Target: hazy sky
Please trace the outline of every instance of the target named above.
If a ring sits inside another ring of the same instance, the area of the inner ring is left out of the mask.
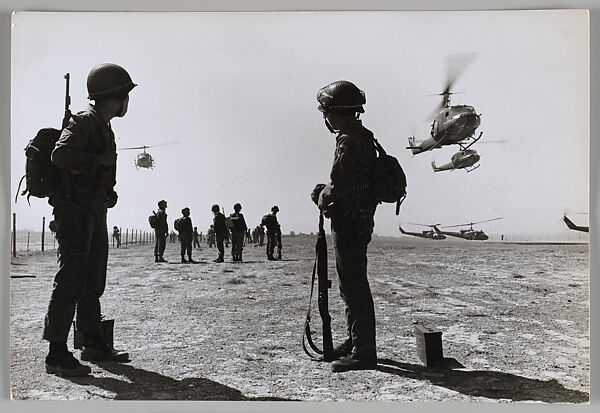
[[[12,195],[24,170],[24,147],[40,128],[61,125],[65,72],[71,73],[72,112],[87,108],[85,81],[90,68],[102,62],[115,62],[126,68],[139,86],[131,92],[128,116],[112,121],[119,148],[177,141],[181,144],[148,149],[157,162],[153,171],[134,168],[135,151],[119,151],[117,179],[118,205],[109,211],[109,225],[150,230],[146,219],[161,198],[168,200],[170,224],[188,205],[194,224],[204,231],[211,221],[210,205],[217,202],[230,214],[234,203],[241,202],[247,222],[253,227],[277,203],[283,232],[315,232],[318,212],[308,196],[316,183],[328,181],[335,143],[317,110],[316,91],[327,83],[342,79],[353,81],[366,93],[367,102],[362,120],[389,152],[400,160],[408,178],[408,196],[397,218],[392,204],[384,204],[377,209],[375,233],[398,236],[397,223],[417,222],[449,225],[500,217],[505,219],[481,225],[489,234],[568,232],[561,220],[562,214],[588,211],[589,105],[588,18],[585,11],[512,12],[161,13],[18,13],[13,19],[12,64]],[[430,162],[446,163],[458,147],[449,147],[413,156],[405,147],[410,134],[421,140],[428,136],[434,108],[445,85],[449,55],[475,52],[476,57],[455,82],[452,104],[471,104],[481,115],[482,140],[473,147],[481,156],[481,167],[470,174],[463,171],[433,173]],[[20,226],[39,230],[42,215],[51,218],[51,209],[44,200],[20,198],[16,207]],[[587,216],[577,215],[578,222],[587,225]]]

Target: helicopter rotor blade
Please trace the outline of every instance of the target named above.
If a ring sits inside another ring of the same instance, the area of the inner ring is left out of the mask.
[[[173,145],[182,143],[179,141],[173,141],[171,142],[156,144],[148,146],[146,147],[148,148],[162,146]]]
[[[139,147],[132,147],[118,148],[115,150],[137,150],[149,148],[149,146],[141,146]]]
[[[481,221],[468,223],[453,225],[448,226],[444,226],[444,228],[456,227],[465,226],[470,226],[486,222],[488,222],[503,219],[503,217],[497,217],[499,218],[495,218]]]
[[[412,223],[408,223],[406,224],[415,225],[429,227],[439,226],[442,224],[426,224]]]

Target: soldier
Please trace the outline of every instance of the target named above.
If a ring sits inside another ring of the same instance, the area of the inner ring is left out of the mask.
[[[226,218],[220,211],[219,205],[214,204],[211,209],[214,215],[213,221],[213,225],[215,234],[215,239],[217,247],[219,254],[217,258],[213,262],[219,263],[224,262],[224,246],[223,244],[228,231],[226,227]]]
[[[119,248],[120,248],[121,244],[121,239],[119,227],[115,226],[113,228],[113,238],[116,242],[116,247]]]
[[[197,230],[197,227],[194,227],[193,234],[193,247],[196,248],[200,248],[200,245],[199,234]]]
[[[233,261],[242,261],[242,254],[244,239],[246,233],[247,227],[243,214],[240,212],[242,208],[241,204],[237,203],[233,206],[234,210],[234,213],[230,215],[230,217],[232,224],[231,232],[232,236],[232,253]]]
[[[179,233],[179,238],[181,245],[181,263],[193,263],[197,262],[192,259],[192,241],[193,235],[192,222],[190,216],[190,209],[186,207],[182,211],[183,216],[176,221],[176,228]],[[188,260],[184,259],[187,253]]]
[[[60,169],[61,179],[49,201],[53,207],[54,221],[59,247],[59,269],[54,280],[52,293],[45,318],[43,338],[49,342],[49,352],[45,359],[46,372],[63,376],[84,376],[91,372],[90,367],[83,365],[68,351],[67,340],[71,324],[76,313],[76,328],[83,333],[82,360],[123,362],[130,360],[127,352],[115,350],[102,336],[100,298],[104,291],[106,283],[108,252],[107,208],[113,208],[117,202],[117,193],[113,190],[116,183],[116,161],[117,157],[115,139],[110,123],[114,117],[123,117],[127,113],[130,91],[136,86],[125,69],[115,64],[105,63],[92,68],[87,78],[88,99],[95,101],[87,110],[72,116],[67,127],[63,130],[51,155],[51,162]]]
[[[279,211],[279,209],[276,205],[271,208],[271,213],[264,216],[261,222],[261,226],[266,226],[267,230],[267,244],[266,251],[268,260],[277,260],[274,256],[274,252],[277,241],[277,233],[279,225],[276,215]]]
[[[282,238],[281,227],[278,223],[275,237],[276,241],[277,249],[277,259],[282,259],[282,254],[281,256],[282,250]]]
[[[156,214],[157,218],[157,223],[155,227],[155,248],[154,250],[155,262],[167,262],[163,257],[166,245],[166,240],[169,235],[166,210],[167,208],[167,201],[163,200],[158,202],[158,206],[159,210]]]
[[[261,225],[260,224],[257,228],[258,232],[258,236],[259,246],[263,246],[264,244],[264,235],[265,237],[264,227]]]
[[[210,226],[207,232],[207,243],[210,249],[211,248],[215,245],[215,240],[214,225],[210,225]]]
[[[336,81],[319,90],[317,99],[320,104],[318,108],[323,114],[328,131],[336,134],[336,145],[333,164],[330,175],[330,185],[318,184],[311,197],[330,220],[337,274],[338,274],[340,294],[346,305],[348,339],[333,350],[337,358],[332,364],[332,372],[338,372],[350,370],[374,369],[377,363],[375,332],[375,317],[373,301],[367,277],[367,247],[371,239],[377,202],[369,192],[369,181],[376,159],[376,151],[372,141],[372,133],[364,127],[359,119],[359,114],[364,112],[363,106],[366,102],[364,93],[353,84],[346,81]]]

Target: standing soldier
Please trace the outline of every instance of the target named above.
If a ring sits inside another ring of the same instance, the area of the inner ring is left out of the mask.
[[[318,184],[311,197],[326,215],[330,217],[337,274],[338,274],[340,294],[346,305],[348,339],[334,350],[337,360],[332,363],[332,372],[352,370],[375,369],[377,364],[375,318],[373,300],[367,277],[367,247],[371,239],[377,202],[369,192],[369,182],[376,160],[376,151],[374,146],[372,133],[362,125],[359,114],[364,112],[363,106],[366,102],[364,93],[353,84],[346,81],[336,81],[319,90],[317,99],[320,104],[318,108],[323,114],[328,131],[336,134],[336,144],[329,185]]]
[[[193,234],[193,247],[196,248],[200,248],[200,245],[199,234],[197,230],[197,227],[194,227]]]
[[[119,227],[115,226],[113,228],[113,239],[115,240],[117,245],[115,246],[118,248],[120,248],[121,244],[121,239]]]
[[[216,245],[219,252],[218,258],[213,261],[219,263],[224,262],[224,246],[223,244],[228,231],[226,225],[226,219],[224,215],[220,211],[219,205],[214,204],[211,209],[214,215],[213,222],[213,226],[214,228]]]
[[[166,240],[169,233],[168,227],[166,210],[167,206],[167,201],[162,200],[158,202],[158,206],[159,210],[156,214],[157,218],[157,222],[155,228],[155,251],[154,249],[155,262],[167,262],[163,257],[166,245]]]
[[[274,253],[275,246],[277,242],[277,233],[279,225],[276,215],[279,211],[279,209],[276,205],[271,208],[271,213],[264,216],[261,222],[261,226],[266,226],[267,230],[267,244],[266,251],[268,260],[275,260]]]
[[[90,367],[82,365],[67,349],[67,340],[71,324],[76,312],[76,328],[83,333],[82,360],[123,362],[129,359],[129,353],[115,350],[102,336],[100,298],[104,291],[106,283],[108,252],[107,208],[113,208],[117,202],[117,194],[114,189],[116,182],[116,161],[117,157],[115,139],[110,123],[113,118],[126,116],[130,92],[135,86],[126,70],[118,65],[106,63],[93,67],[87,78],[88,99],[96,101],[87,110],[72,116],[68,125],[62,132],[51,155],[51,162],[60,169],[61,179],[49,201],[52,206],[59,248],[59,269],[54,280],[53,289],[45,318],[43,338],[49,342],[49,352],[45,359],[46,372],[63,376],[84,376],[91,372]]]
[[[232,234],[232,253],[233,261],[242,261],[242,254],[244,239],[246,233],[247,227],[243,214],[240,212],[242,208],[241,204],[237,203],[233,206],[234,210],[234,213],[230,215],[230,217],[232,224],[231,232]]]
[[[258,236],[259,246],[263,246],[264,244],[264,235],[265,237],[264,227],[261,225],[260,224],[257,228],[258,232]]]
[[[181,211],[183,216],[175,221],[175,225],[176,229],[179,233],[179,237],[181,245],[181,263],[193,263],[197,262],[192,259],[192,241],[193,235],[192,222],[190,216],[190,209],[186,207]],[[188,260],[184,259],[187,253]]]
[[[215,245],[215,240],[214,225],[210,225],[210,226],[207,232],[207,243],[210,249],[211,248]]]
[[[276,234],[277,254],[277,259],[282,259],[282,254],[281,256],[282,250],[282,238],[281,227],[278,223],[277,227]]]

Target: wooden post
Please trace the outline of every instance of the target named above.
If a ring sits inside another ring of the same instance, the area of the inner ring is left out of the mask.
[[[13,213],[13,244],[12,242],[13,248],[13,257],[16,257],[16,213]]]
[[[27,234],[27,246],[26,250],[29,251],[30,234],[30,233],[29,231]]]
[[[43,217],[42,226],[41,243],[41,251],[44,252],[45,236],[45,217]]]
[[[126,227],[126,232],[125,243],[126,247],[128,244],[128,231],[129,231]]]
[[[138,231],[136,228],[135,233],[135,245],[139,244],[138,243]]]

